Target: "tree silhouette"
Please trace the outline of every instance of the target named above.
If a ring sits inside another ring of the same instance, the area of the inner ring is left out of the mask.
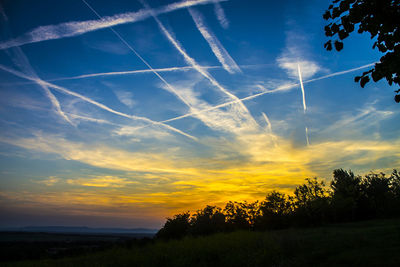
[[[256,222],[256,228],[261,229],[275,229],[284,228],[288,226],[288,221],[290,214],[292,211],[292,206],[288,199],[288,198],[285,194],[275,191],[271,191],[273,192],[268,193],[265,199],[265,201],[261,202],[259,209],[261,213]]]
[[[167,218],[167,220],[163,227],[157,232],[156,236],[157,238],[166,239],[178,239],[184,237],[188,233],[190,226],[190,215],[189,211],[184,213],[175,215],[173,218]]]
[[[361,177],[355,176],[353,172],[341,169],[337,169],[333,171],[333,178],[331,182],[332,196],[331,204],[332,208],[333,214],[335,221],[347,221],[356,219],[357,207],[358,209],[361,196]]]
[[[228,202],[223,210],[218,207],[208,205],[191,216],[189,212],[178,214],[172,218],[168,218],[166,222],[156,235],[157,238],[166,239],[175,239],[190,235],[194,236],[205,235],[221,232],[240,230],[256,230],[279,229],[295,226],[313,226],[325,223],[400,216],[400,174],[394,169],[390,177],[386,177],[384,173],[370,173],[364,177],[356,176],[351,170],[335,169],[333,173],[333,178],[330,184],[330,190],[325,185],[323,181],[319,181],[317,178],[307,179],[305,184],[296,187],[293,194],[288,196],[282,193],[275,191],[267,193],[265,200],[260,202],[256,201],[252,203],[245,202]]]
[[[224,211],[226,218],[227,225],[230,230],[242,229],[246,229],[250,228],[250,219],[249,217],[247,203],[235,202],[229,201],[226,205],[224,209]]]
[[[365,72],[360,76],[355,77],[355,81],[360,83],[363,88],[370,80],[370,76],[375,83],[385,77],[389,85],[396,84],[400,85],[400,29],[399,31],[400,3],[398,0],[334,0],[322,17],[330,22],[325,27],[325,35],[330,38],[323,46],[328,50],[332,50],[333,45],[337,51],[343,50],[343,40],[349,36],[356,28],[358,33],[369,32],[372,40],[374,37],[373,49],[377,48],[383,55],[378,63],[370,70]],[[400,89],[396,90],[395,101],[400,103]]]
[[[222,212],[220,207],[212,206],[207,205],[204,209],[196,211],[198,212],[192,216],[190,233],[194,235],[205,235],[217,232],[221,232],[225,230],[225,216]]]
[[[322,223],[326,218],[328,214],[328,210],[329,201],[326,188],[323,181],[319,182],[317,178],[306,178],[307,183],[299,186],[295,189],[293,198],[292,198],[295,216],[298,224],[310,224],[310,225]]]
[[[391,205],[394,198],[390,186],[390,178],[385,177],[385,173],[374,174],[376,173],[372,173],[365,176],[361,184],[362,188],[363,198],[366,209],[366,213],[364,217],[371,218],[379,217],[383,217],[387,215],[391,212]]]

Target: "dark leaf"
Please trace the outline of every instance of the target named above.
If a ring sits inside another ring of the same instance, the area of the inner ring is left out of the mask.
[[[341,42],[337,40],[336,40],[334,44],[335,48],[337,51],[341,51],[343,48],[343,42]]]
[[[365,85],[365,84],[369,82],[370,80],[369,76],[363,76],[365,77],[361,78],[360,83],[360,85],[363,89]]]
[[[333,8],[331,17],[334,18],[335,18],[339,17],[341,13],[339,8],[338,7],[334,7],[336,8]]]
[[[331,16],[331,14],[329,10],[328,10],[323,14],[323,18],[326,20],[328,20]]]
[[[328,37],[333,36],[333,34],[329,26],[325,26],[324,31],[325,29],[325,35]]]
[[[338,33],[339,38],[342,40],[348,37],[349,35],[347,31],[346,33],[346,31],[342,29],[342,31],[341,29]]]
[[[330,39],[329,41],[324,44],[324,48],[326,48],[326,50],[331,51],[332,49],[332,43]]]
[[[333,25],[332,23],[331,30],[333,33],[333,34],[337,33],[340,29],[339,25],[335,23]]]
[[[395,95],[395,97],[394,98],[397,103],[400,103],[400,95]]]

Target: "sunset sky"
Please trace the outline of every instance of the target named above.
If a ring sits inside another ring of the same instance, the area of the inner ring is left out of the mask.
[[[351,169],[361,175],[375,170],[390,173],[392,168],[400,168],[400,105],[393,100],[395,87],[388,86],[386,82],[370,83],[363,89],[354,81],[354,77],[369,69],[381,56],[372,46],[373,42],[368,35],[355,34],[345,40],[342,52],[325,51],[323,45],[326,40],[322,15],[330,4],[328,0],[296,0],[276,1],[254,0],[200,0],[194,1],[166,0],[123,1],[77,0],[4,0],[0,7],[0,202],[1,226],[54,225],[103,227],[160,227],[168,216],[187,210],[194,211],[208,204],[223,206],[228,200],[262,200],[268,191],[275,190],[290,193],[308,177],[319,177],[329,182],[333,168]]]

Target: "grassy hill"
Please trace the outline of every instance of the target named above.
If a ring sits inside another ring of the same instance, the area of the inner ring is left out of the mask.
[[[343,224],[330,225],[316,228],[292,229],[263,232],[248,232],[244,231],[229,233],[223,233],[199,238],[187,237],[181,240],[175,240],[166,242],[158,241],[141,246],[125,247],[117,247],[104,251],[71,258],[41,260],[37,261],[13,262],[6,266],[399,266],[400,258],[400,219],[394,220],[380,220]]]

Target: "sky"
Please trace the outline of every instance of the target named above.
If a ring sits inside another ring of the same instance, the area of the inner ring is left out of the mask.
[[[337,52],[324,50],[324,21],[321,16],[330,4],[328,0],[245,1],[241,0],[144,0],[134,1],[70,0],[50,1],[6,0],[0,2],[0,199],[1,226],[56,225],[102,227],[161,227],[167,217],[180,212],[197,210],[208,204],[223,207],[227,201],[261,200],[273,189],[289,194],[308,177],[319,177],[328,184],[335,168],[351,169],[358,174],[382,171],[388,173],[400,166],[400,106],[393,101],[395,87],[391,87],[384,81],[367,84],[364,89],[354,82],[354,77],[369,69],[382,55],[372,48],[373,41],[367,34],[354,34],[344,41],[344,50]]]

